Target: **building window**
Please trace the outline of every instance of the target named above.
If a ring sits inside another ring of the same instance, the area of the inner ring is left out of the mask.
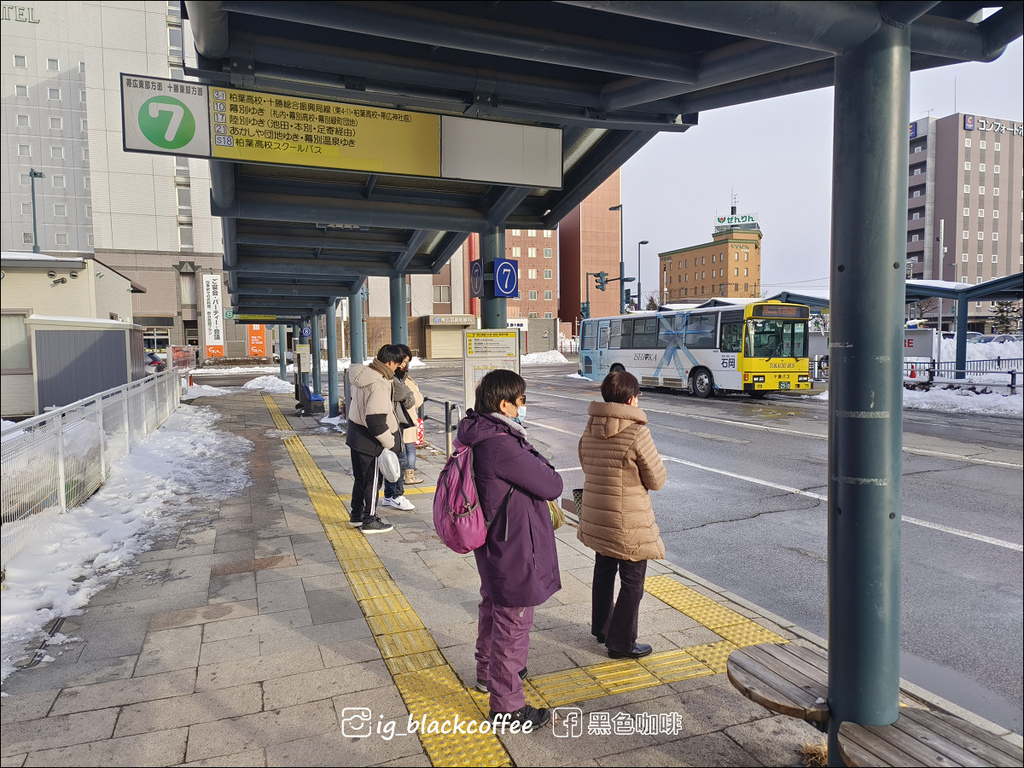
[[[543,237],[546,238],[550,238],[554,235],[552,230],[545,229],[544,231],[543,229]]]
[[[913,234],[911,237],[911,241],[914,242],[918,242],[920,238],[921,237],[917,234]]]
[[[16,97],[26,97],[26,99],[28,95],[27,90],[27,85],[16,85],[16,94],[15,92]]]
[[[985,172],[986,168],[985,163],[979,163],[978,168],[979,172]]]
[[[52,87],[48,89],[48,96],[49,100],[57,100],[59,101],[61,97],[61,93],[59,88]]]
[[[55,233],[55,244],[59,246],[68,246],[68,235],[65,233]]]
[[[984,186],[979,186],[978,191],[979,196],[984,196],[986,191]]]
[[[84,90],[80,90],[80,102],[82,103],[86,103],[87,97],[86,91]]]
[[[86,176],[84,177],[83,178],[83,188],[86,189],[91,189],[91,182],[90,177]]]
[[[998,187],[994,187],[993,190],[993,196],[1000,196],[1000,188]]]
[[[67,217],[67,204],[54,204],[53,209],[53,213],[55,217]]]
[[[49,119],[49,126],[51,130],[62,130],[63,126],[63,119],[60,117],[52,117],[52,115]]]
[[[88,131],[88,122],[86,118],[82,118],[80,122],[80,129],[83,133]]]
[[[530,229],[528,230],[527,231],[527,236],[530,237],[536,237],[537,233],[535,229]]]
[[[993,171],[995,174],[999,174],[1000,172],[1000,166],[998,165],[994,165],[993,170]]]
[[[553,270],[549,269],[545,269],[544,272],[544,279],[552,279],[553,277]]]
[[[965,194],[969,194],[971,190],[971,189],[970,185],[965,184],[963,188],[963,190]]]
[[[31,157],[30,149],[30,145],[26,144],[18,144],[18,157]]]
[[[536,258],[537,254],[537,248],[535,247],[528,247],[528,257],[531,258]]]
[[[535,290],[530,290],[528,295],[530,300],[536,300],[538,297],[538,292]]]
[[[999,151],[1001,150],[1001,146],[1000,142],[995,142],[994,145],[994,149],[995,151]]]
[[[744,276],[749,276],[749,270],[750,269],[746,268],[744,270]]]
[[[192,216],[191,199],[191,192],[189,187],[176,187],[177,201],[177,211],[179,216]]]
[[[912,219],[915,220],[919,219],[920,217],[920,213],[918,212],[914,212],[912,215]]]
[[[968,171],[971,170],[971,165],[970,161],[965,161],[964,164],[964,170]]]
[[[94,246],[94,236],[91,232],[87,236],[87,242],[90,247]]]
[[[545,312],[544,315],[545,319],[549,319],[553,318],[553,313],[549,312]]]
[[[91,218],[92,216],[92,206],[90,205],[85,205],[84,209],[86,218]]]
[[[998,263],[998,255],[999,254],[993,253],[991,258],[991,262],[994,264]]]
[[[0,368],[5,373],[31,372],[31,356],[29,334],[26,325],[27,315],[4,312],[0,317]]]
[[[969,239],[969,232],[965,229],[962,233],[962,239],[967,240]]]
[[[89,151],[88,147],[83,147],[82,152],[82,160],[86,162],[90,161],[89,160]]]
[[[512,236],[520,236],[521,234],[521,230],[519,229],[513,229],[509,231]]]
[[[66,187],[66,177],[61,174],[56,174],[51,176],[51,185],[53,188],[62,189]]]
[[[21,205],[21,211],[22,215],[31,215],[32,211],[32,206],[31,202],[23,202]]]
[[[977,262],[981,264],[984,260],[984,255],[978,252],[977,257]]]
[[[193,232],[193,227],[190,225],[179,225],[178,229],[179,237],[180,250],[185,250],[190,251],[194,249]]]
[[[978,239],[979,240],[984,240],[984,233],[980,231],[977,233]]]
[[[443,304],[451,303],[451,287],[447,285],[435,285],[433,288],[433,302],[436,303],[445,303]]]
[[[544,248],[544,257],[547,258],[552,258],[553,256],[553,249],[549,247],[545,247],[547,248]]]
[[[78,65],[79,74],[85,74],[86,70],[86,64],[84,61],[80,61]]]
[[[962,252],[962,262],[968,262],[969,258],[968,253],[964,252],[963,254]]]
[[[553,295],[552,291],[545,291],[544,295],[544,299],[547,300],[552,300]]]
[[[979,141],[979,148],[982,149],[986,149],[986,141],[982,139],[982,140]]]
[[[970,215],[970,209],[966,207],[963,208],[963,214],[961,214],[965,217],[969,217]]]
[[[27,63],[25,55],[14,55],[13,59],[15,67],[19,68],[23,68],[27,67]]]
[[[182,29],[179,27],[168,27],[168,40],[169,56],[180,61],[183,57],[183,42]]]
[[[964,146],[968,148],[972,146],[972,143],[971,138],[967,137],[964,141]]]
[[[29,115],[21,114],[17,114],[16,121],[17,127],[30,127],[30,120]]]
[[[998,241],[998,232],[993,232],[992,235],[992,241]]]
[[[49,58],[47,60],[47,71],[60,71],[59,59]]]
[[[979,218],[983,218],[985,217],[985,213],[984,209],[979,209],[978,212],[978,216]]]
[[[50,154],[52,159],[64,159],[64,148],[61,146],[51,146]]]
[[[738,276],[739,274],[739,270],[738,268],[734,268],[734,276]]]
[[[999,218],[999,213],[998,209],[994,210],[993,209],[992,218],[996,219]]]
[[[536,279],[538,273],[536,269],[529,269],[528,272],[528,277],[531,279]]]
[[[521,246],[512,246],[512,259],[519,259],[521,256]]]

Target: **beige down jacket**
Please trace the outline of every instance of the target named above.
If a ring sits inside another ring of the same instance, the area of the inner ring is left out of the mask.
[[[640,408],[620,403],[592,402],[589,407],[589,421],[579,444],[579,456],[585,475],[582,514],[577,536],[588,547],[605,556],[634,562],[665,557],[665,551],[648,491],[661,489],[666,481],[666,472],[647,426],[647,416]]]
[[[424,398],[417,384],[411,377],[407,376],[402,382],[413,392],[415,400],[413,415],[418,414],[420,408],[424,402]],[[403,443],[417,443],[417,427],[411,427],[403,430],[402,437]]]

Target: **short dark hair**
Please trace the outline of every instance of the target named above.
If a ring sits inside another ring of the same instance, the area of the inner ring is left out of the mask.
[[[390,363],[395,363],[400,364],[404,360],[404,356],[399,346],[391,344],[385,344],[378,351],[376,357],[380,362],[385,364]]]
[[[405,344],[398,344],[397,346],[401,351],[403,355],[403,359],[408,358],[411,360],[413,356],[411,348]]]
[[[525,395],[526,383],[522,377],[512,370],[498,369],[490,372],[483,377],[476,389],[475,410],[480,414],[496,413],[500,412],[500,404],[504,400],[514,404]]]
[[[601,392],[605,402],[628,404],[631,399],[639,395],[640,387],[636,377],[625,371],[611,371],[604,379],[601,386]]]

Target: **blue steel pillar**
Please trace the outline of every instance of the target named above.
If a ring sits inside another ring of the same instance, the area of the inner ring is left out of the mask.
[[[360,291],[348,296],[349,308],[349,321],[350,325],[349,329],[351,364],[362,364],[366,357],[363,339],[363,332],[362,295]]]
[[[282,381],[286,381],[286,369],[287,363],[286,358],[287,336],[286,328],[284,324],[278,324],[277,328],[278,338],[279,366],[279,377]]]
[[[332,299],[329,303],[326,313],[327,356],[328,366],[328,416],[335,417],[339,415],[339,394],[337,360],[337,337],[336,300]]]
[[[842,765],[838,747],[838,729],[843,721],[884,726],[898,719],[899,670],[902,425],[902,367],[905,284],[906,210],[909,104],[910,30],[883,22],[879,31],[858,47],[835,58],[835,82],[832,259],[831,276],[828,520],[829,765]]]
[[[304,371],[301,376],[301,381],[303,385],[308,386],[310,385],[310,374]],[[300,336],[300,343],[309,347],[312,352],[312,347],[310,343],[311,336]],[[302,328],[308,327],[310,322],[310,317],[308,316],[302,319]]]
[[[391,344],[408,344],[408,313],[406,301],[406,280],[404,274],[389,277],[390,285],[390,310]]]
[[[504,227],[489,225],[480,235],[481,255],[485,277],[485,295],[481,302],[481,313],[482,329],[505,329],[507,325],[507,310],[505,298],[494,296],[495,284],[493,279],[495,258],[504,258]]]
[[[961,379],[965,378],[968,316],[969,306],[969,301],[961,297],[956,300],[956,334],[955,338],[956,344],[954,378]]]
[[[293,372],[293,377],[295,396],[296,400],[299,400],[299,394],[301,379],[298,373],[297,360],[294,347],[301,342],[300,328],[300,324],[292,324],[292,332]]]
[[[321,394],[321,385],[322,387],[321,372],[320,337],[319,323],[320,315],[318,311],[314,311],[312,318],[311,344],[312,380],[313,380],[312,391],[316,394]]]

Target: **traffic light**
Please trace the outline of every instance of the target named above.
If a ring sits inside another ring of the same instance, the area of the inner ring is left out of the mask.
[[[632,302],[631,289],[627,288],[624,291],[624,303],[627,308],[632,307]]]
[[[581,302],[581,317],[584,319],[590,319],[590,302]]]
[[[596,286],[598,290],[604,291],[606,290],[608,279],[608,272],[603,271],[595,274]]]

